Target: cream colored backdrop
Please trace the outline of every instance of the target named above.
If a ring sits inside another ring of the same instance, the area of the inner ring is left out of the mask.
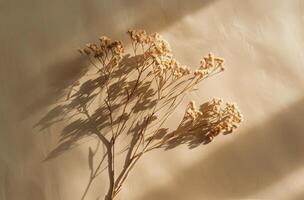
[[[44,132],[38,132],[33,126],[47,110],[47,105],[59,99],[70,82],[80,77],[84,62],[75,50],[80,46],[102,35],[108,35],[114,38],[126,40],[125,32],[130,28],[139,28],[162,33],[171,44],[176,57],[183,63],[194,66],[198,64],[201,57],[210,51],[226,59],[227,71],[203,83],[199,91],[190,97],[198,101],[204,101],[214,97],[221,97],[226,100],[237,102],[245,117],[243,125],[235,134],[218,138],[209,145],[190,150],[180,148],[167,152],[157,151],[145,157],[140,163],[130,177],[119,198],[123,200],[156,200],[247,199],[284,199],[299,200],[304,199],[304,126],[304,0],[138,0],[29,0],[25,1],[9,0],[0,0],[0,184],[0,200],[70,200],[79,199],[88,180],[87,153],[87,144],[66,153],[62,156],[45,163],[41,161],[55,145],[60,127],[54,127]],[[105,177],[95,183],[87,199],[94,199],[104,194],[107,182]],[[170,123],[179,123],[173,119]]]

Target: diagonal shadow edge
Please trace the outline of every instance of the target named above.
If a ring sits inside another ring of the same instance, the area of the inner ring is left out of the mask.
[[[233,134],[231,137],[236,137],[234,141],[219,147],[219,149],[205,158],[199,161],[196,165],[178,173],[173,178],[172,183],[165,187],[155,189],[137,199],[145,199],[149,200],[156,199],[163,200],[177,199],[179,200],[192,198],[195,199],[201,199],[190,195],[201,195],[201,198],[216,199],[242,199],[249,195],[262,190],[275,183],[284,177],[288,176],[289,173],[301,167],[304,163],[304,159],[302,153],[304,150],[304,125],[301,118],[304,114],[304,99],[301,100],[280,112],[265,122],[242,133]]]

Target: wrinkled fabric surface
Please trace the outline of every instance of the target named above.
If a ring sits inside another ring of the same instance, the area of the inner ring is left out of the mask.
[[[81,77],[85,61],[76,51],[78,47],[103,35],[127,41],[126,31],[131,28],[145,29],[150,32],[159,32],[168,40],[178,60],[190,66],[197,66],[201,57],[210,51],[226,60],[226,68],[225,72],[206,81],[200,85],[200,90],[188,97],[202,102],[214,97],[220,97],[228,101],[236,102],[244,115],[244,122],[235,134],[218,138],[209,145],[190,150],[186,148],[179,148],[169,151],[156,151],[142,159],[129,178],[118,199],[151,200],[250,199],[285,199],[296,200],[304,199],[304,155],[304,72],[304,28],[304,0],[187,0],[90,0],[44,1],[30,0],[26,1],[2,0],[0,4],[0,19],[1,23],[0,42],[0,200],[70,200],[79,199],[88,180],[87,153],[87,144],[74,149],[57,158],[47,162],[42,161],[55,145],[60,127],[53,127],[40,133],[33,126],[47,110],[49,105],[62,97],[64,90],[71,82]],[[107,184],[107,177],[102,177],[94,184],[86,199],[94,199],[105,194]],[[179,123],[175,117],[169,123]]]

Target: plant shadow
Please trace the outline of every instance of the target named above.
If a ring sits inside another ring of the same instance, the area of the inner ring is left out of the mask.
[[[304,113],[304,100],[302,99],[283,110],[265,122],[242,133],[233,141],[221,146],[217,150],[201,160],[194,165],[180,172],[174,176],[172,182],[165,187],[155,189],[145,194],[137,199],[145,199],[150,200],[154,199],[165,200],[174,199],[179,200],[192,198],[198,200],[197,196],[209,199],[243,199],[274,184],[303,166],[304,161],[302,153],[304,150],[304,134],[303,136],[304,125],[302,122],[302,117]]]
[[[76,146],[79,141],[87,137],[92,136],[95,130],[97,130],[106,136],[110,131],[109,127],[122,123],[128,120],[130,115],[125,112],[121,113],[122,107],[128,99],[128,92],[134,87],[135,81],[131,78],[133,73],[136,71],[136,65],[140,65],[143,60],[142,55],[134,56],[126,55],[112,73],[110,78],[108,75],[101,74],[98,71],[93,77],[86,80],[81,83],[78,81],[72,83],[65,99],[58,103],[35,124],[35,127],[42,131],[55,124],[67,120],[69,123],[65,125],[60,135],[58,146],[54,150],[50,152],[46,159],[47,160],[54,158],[68,150]],[[136,114],[145,112],[153,107],[156,102],[152,97],[155,95],[154,89],[150,88],[150,81],[139,82],[136,91],[134,91],[134,95],[127,101],[135,103],[133,113]],[[109,116],[110,114],[107,102],[112,102],[110,107],[112,115],[116,114],[111,121]],[[129,133],[131,133],[138,130],[139,123],[131,128]],[[84,117],[85,115],[84,109],[90,109],[90,118]],[[102,91],[107,83],[107,95]],[[106,95],[108,99],[105,98]]]

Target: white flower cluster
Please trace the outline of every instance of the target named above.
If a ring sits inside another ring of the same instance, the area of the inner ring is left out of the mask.
[[[196,106],[194,101],[192,101],[188,104],[185,114],[184,119],[187,120],[189,119],[191,122],[195,122],[195,120],[199,117],[203,115],[203,113],[201,111],[197,110]]]
[[[198,127],[202,130],[202,134],[206,136],[211,140],[220,133],[227,134],[231,133],[237,128],[242,121],[242,116],[239,111],[236,105],[232,103],[225,103],[220,99],[214,99],[206,104],[201,105],[200,109],[197,109],[194,102],[192,101],[189,103],[185,113],[183,121],[186,122],[191,122],[193,128],[198,128]],[[189,133],[194,133],[190,131]]]
[[[162,38],[162,36],[157,33],[153,34],[148,34],[142,30],[130,30],[128,32],[133,43],[135,47],[140,46],[147,46],[147,51],[144,53],[150,58],[152,58],[154,65],[154,73],[158,76],[163,76],[166,74],[171,74],[175,78],[179,78],[185,75],[190,74],[190,67],[180,65],[178,61],[176,61],[173,57],[171,48],[168,42]]]
[[[92,55],[92,56],[100,61],[101,61],[104,66],[116,66],[122,58],[122,54],[124,53],[124,50],[122,42],[117,40],[113,41],[109,38],[105,36],[103,36],[99,38],[99,44],[91,43],[87,44],[85,48],[81,49],[78,49],[79,52],[88,56]],[[110,63],[106,63],[107,60]]]
[[[205,56],[202,61],[201,59],[201,64],[199,68],[194,73],[194,74],[198,79],[202,79],[216,72],[220,71],[224,71],[224,64],[223,66],[224,61],[223,59],[215,57],[210,53],[209,52],[208,56]]]

